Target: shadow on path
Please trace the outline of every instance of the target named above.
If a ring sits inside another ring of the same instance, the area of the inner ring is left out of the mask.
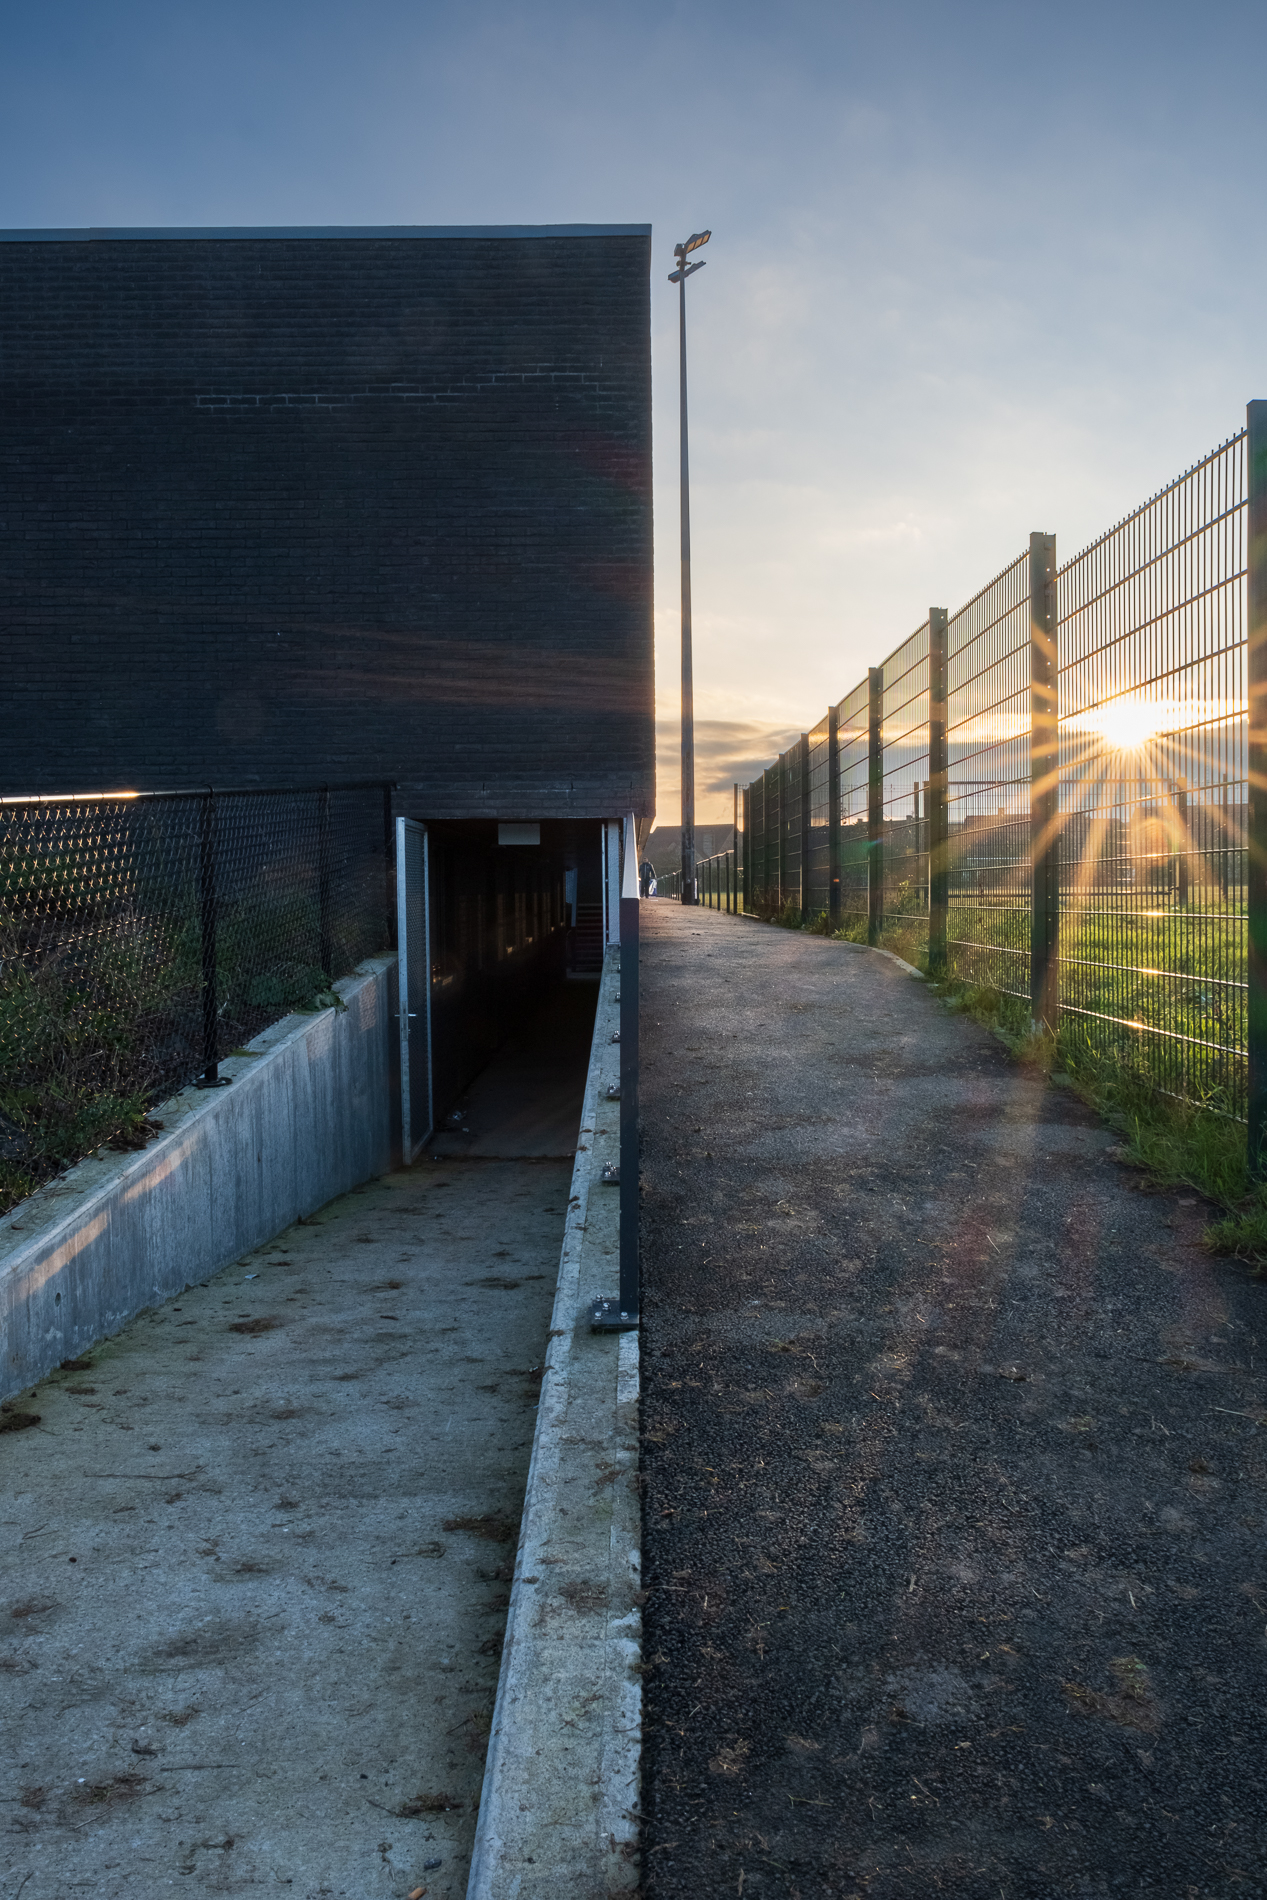
[[[1114,1139],[1070,1093],[1019,1071],[984,1029],[950,1013],[900,966],[864,950],[666,903],[644,906],[641,997],[644,1254],[645,1865],[647,1895],[855,1896],[886,1900],[946,1892],[966,1900],[1125,1893],[1188,1898],[1262,1893],[1267,1843],[1262,1781],[1267,1563],[1263,1560],[1265,1288],[1200,1249],[1205,1210],[1190,1197],[1142,1195],[1108,1155]]]

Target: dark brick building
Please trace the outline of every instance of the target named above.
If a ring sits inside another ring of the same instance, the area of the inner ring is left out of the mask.
[[[429,818],[585,818],[654,810],[648,226],[0,233],[0,568],[4,621],[2,792],[396,778],[403,808]]]
[[[449,1099],[498,1038],[534,967],[557,967],[568,924],[574,964],[602,955],[604,821],[654,815],[649,226],[0,232],[0,794],[395,781],[394,811],[427,823],[431,847],[433,1005],[440,1100]]]

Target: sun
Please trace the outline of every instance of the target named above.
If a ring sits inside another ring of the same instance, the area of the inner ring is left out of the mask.
[[[1161,702],[1145,700],[1135,695],[1124,695],[1106,702],[1084,715],[1080,722],[1084,728],[1096,734],[1109,750],[1124,752],[1138,752],[1158,734],[1166,723],[1169,708]]]

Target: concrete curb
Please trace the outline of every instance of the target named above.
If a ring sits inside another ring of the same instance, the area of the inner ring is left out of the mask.
[[[395,956],[367,959],[358,974],[335,984],[346,1009],[286,1017],[252,1039],[252,1057],[228,1058],[220,1067],[234,1085],[220,1092],[185,1089],[160,1106],[163,1133],[140,1153],[91,1155],[0,1219],[0,1399],[34,1384],[54,1367],[120,1329],[138,1313],[201,1281],[337,1195],[392,1166],[393,1104],[391,1073]]]
[[[883,947],[860,944],[851,944],[846,941],[844,947],[855,949],[887,958],[909,974],[922,981],[926,980],[925,974],[895,953]]]
[[[576,1159],[466,1900],[583,1900],[635,1891],[641,1739],[640,1501],[638,1491],[639,1342],[637,1334],[594,1334],[589,1330],[589,1302],[616,1290],[619,1266],[619,1190],[600,1181],[603,1164],[619,1161],[619,1113],[605,1089],[619,1078],[619,951],[608,950],[601,986]]]

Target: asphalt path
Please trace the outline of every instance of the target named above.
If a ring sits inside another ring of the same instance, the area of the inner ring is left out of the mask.
[[[649,1898],[961,1895],[962,1900],[1129,1893],[1199,1900],[1267,1893],[1266,1725],[1267,1288],[1200,1245],[1208,1211],[1190,1195],[1149,1195],[1113,1157],[1114,1137],[1071,1092],[1020,1070],[986,1029],[951,1013],[895,960],[851,946],[657,901],[644,906],[641,990],[644,1229],[645,1890]]]

